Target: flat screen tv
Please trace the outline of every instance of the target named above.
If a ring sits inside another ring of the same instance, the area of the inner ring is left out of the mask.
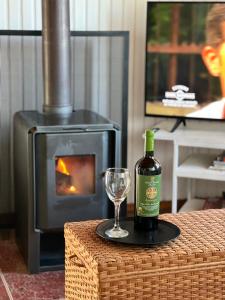
[[[217,120],[225,119],[225,3],[205,2],[148,2],[147,9],[146,59],[145,86],[145,115],[150,116],[155,116],[174,117],[184,119],[189,118]]]

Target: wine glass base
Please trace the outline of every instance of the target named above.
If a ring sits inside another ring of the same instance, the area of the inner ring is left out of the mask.
[[[106,230],[105,233],[108,237],[115,238],[123,238],[128,236],[129,234],[129,232],[127,230],[123,229],[122,230],[119,226],[119,228],[114,228]]]

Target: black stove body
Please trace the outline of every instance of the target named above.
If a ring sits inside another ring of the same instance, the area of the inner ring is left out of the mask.
[[[17,239],[28,267],[29,272],[36,273],[45,270],[60,269],[64,264],[64,247],[63,228],[65,222],[109,218],[113,216],[113,207],[107,197],[104,187],[103,176],[107,167],[120,166],[121,139],[120,129],[115,124],[93,112],[82,110],[73,112],[67,116],[41,113],[34,111],[24,111],[16,113],[14,119],[14,160],[17,231]],[[125,204],[121,213],[125,215]]]

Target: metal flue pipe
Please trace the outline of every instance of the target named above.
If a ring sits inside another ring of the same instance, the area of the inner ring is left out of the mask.
[[[69,5],[69,0],[42,0],[42,38],[43,60],[44,97],[43,111],[47,113],[52,113],[63,114],[72,112],[70,81],[70,28]]]

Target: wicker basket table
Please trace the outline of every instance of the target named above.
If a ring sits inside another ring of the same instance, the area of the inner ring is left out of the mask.
[[[162,215],[161,218],[172,222],[180,227],[182,235],[174,241],[164,245],[151,248],[121,245],[105,241],[95,234],[95,227],[100,221],[89,221],[65,224],[66,259],[65,264],[65,294],[67,300],[130,299],[134,300],[145,299],[154,300],[158,299],[163,300],[169,299],[173,300],[188,299],[202,300],[209,299],[225,299],[225,209],[220,209],[178,214],[174,215],[170,214]]]

